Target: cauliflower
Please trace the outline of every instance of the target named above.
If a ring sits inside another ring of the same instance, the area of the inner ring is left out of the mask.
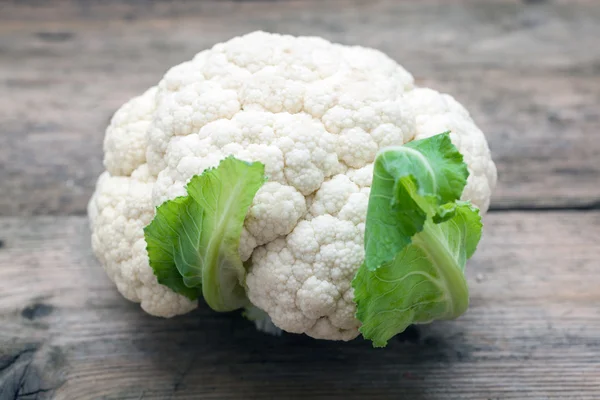
[[[276,326],[287,332],[302,333],[320,339],[349,340],[358,336],[361,325],[369,325],[357,313],[357,285],[367,272],[356,275],[363,264],[369,268],[370,253],[364,236],[378,228],[369,226],[374,169],[382,151],[413,143],[422,143],[448,130],[452,156],[465,164],[464,182],[455,196],[446,199],[467,201],[471,204],[425,210],[439,221],[473,211],[486,212],[496,180],[496,170],[484,136],[461,105],[450,96],[425,88],[414,87],[412,75],[384,54],[374,49],[334,44],[318,37],[296,37],[256,32],[217,45],[170,69],[156,86],[128,102],[116,112],[106,132],[104,144],[106,171],[101,175],[88,207],[94,252],[120,293],[150,314],[167,318],[195,309],[199,292],[189,289],[197,284],[206,299],[211,279],[226,279],[202,274],[202,278],[194,279],[193,270],[177,267],[182,276],[162,275],[150,261],[154,246],[160,247],[160,234],[149,241],[147,228],[159,214],[171,211],[165,205],[189,197],[198,200],[206,210],[214,205],[206,197],[193,197],[194,185],[208,185],[211,178],[221,183],[219,199],[240,200],[241,221],[224,240],[227,256],[214,260],[201,256],[198,262],[215,262],[230,272],[227,279],[242,288],[222,295],[213,308],[232,309],[251,304],[267,313]],[[256,169],[256,185],[250,190],[225,187],[245,173],[245,167]],[[238,170],[221,175],[220,163],[226,159],[244,162],[229,166]],[[428,182],[410,170],[414,180],[405,187],[425,188]],[[432,154],[422,149],[397,151],[407,157]],[[378,257],[378,263],[392,260],[402,250],[396,247],[388,257]],[[189,212],[196,206],[183,200],[177,206]],[[214,245],[208,242],[192,247],[197,253]],[[380,168],[390,165],[392,156],[386,153]],[[415,236],[413,241],[416,245],[426,239]],[[421,229],[427,230],[430,222],[421,223]],[[211,223],[206,215],[200,226]],[[214,171],[212,178],[204,172]]]

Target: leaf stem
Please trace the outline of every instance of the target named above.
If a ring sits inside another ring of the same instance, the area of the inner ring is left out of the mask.
[[[433,224],[431,220],[427,220],[425,224],[424,229],[413,237],[413,243],[421,248],[430,258],[433,262],[434,267],[438,270],[441,282],[446,286],[441,288],[448,296],[447,303],[448,301],[449,311],[445,319],[451,319],[459,316],[467,310],[469,302],[468,286],[463,273],[455,258],[435,233],[440,230],[437,225]]]

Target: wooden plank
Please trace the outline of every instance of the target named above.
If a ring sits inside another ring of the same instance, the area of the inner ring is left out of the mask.
[[[267,336],[255,331],[252,325],[235,314],[217,314],[203,307],[188,315],[168,320],[148,316],[136,305],[123,299],[116,291],[90,252],[87,223],[84,217],[0,218],[0,238],[4,243],[0,253],[0,399],[12,399],[15,393],[31,392],[42,398],[70,399],[93,398],[116,399],[240,399],[347,398],[508,399],[599,399],[600,395],[600,278],[597,272],[600,259],[600,212],[493,213],[488,215],[484,240],[467,270],[472,302],[468,313],[457,320],[412,328],[382,351],[359,339],[348,343],[320,341],[297,335]]]
[[[82,214],[102,167],[102,138],[110,116],[123,102],[157,82],[168,67],[191,58],[196,52],[234,36],[259,29],[285,33],[319,35],[337,42],[378,47],[413,72],[419,84],[449,92],[466,105],[488,136],[499,171],[500,181],[492,206],[497,208],[558,207],[597,207],[600,200],[600,185],[596,185],[600,164],[592,161],[600,157],[600,108],[600,46],[596,45],[600,32],[600,2],[489,1],[452,1],[397,2],[392,0],[312,2],[292,1],[108,2],[56,1],[46,2],[3,2],[0,16],[0,92],[6,94],[0,98],[0,192],[10,196],[0,196],[0,215]]]

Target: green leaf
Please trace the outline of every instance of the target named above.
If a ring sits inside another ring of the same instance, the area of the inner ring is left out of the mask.
[[[238,253],[239,243],[245,217],[256,193],[265,182],[264,165],[258,162],[248,163],[229,156],[215,168],[207,170],[202,174],[193,177],[186,187],[189,196],[177,198],[166,202],[157,209],[156,218],[144,229],[150,263],[160,283],[193,300],[201,293],[209,306],[217,311],[229,311],[240,308],[248,304],[245,289],[245,269]]]
[[[365,230],[365,261],[367,268],[373,270],[383,263],[392,260],[411,240],[412,236],[421,231],[428,215],[441,204],[452,202],[461,196],[468,176],[468,171],[462,156],[450,141],[448,132],[423,140],[411,142],[404,146],[390,147],[382,150],[375,160],[372,184],[367,213],[367,222]]]
[[[448,133],[439,135],[404,146],[385,149],[379,154],[375,162],[373,182],[369,201],[365,233],[365,260],[352,283],[357,310],[356,316],[362,323],[360,330],[364,337],[373,341],[374,346],[383,347],[391,337],[405,330],[410,324],[431,322],[436,319],[451,319],[460,315],[468,308],[468,290],[464,275],[465,262],[474,252],[481,236],[482,225],[478,209],[466,202],[459,201],[469,174],[460,154],[451,143]]]
[[[190,197],[179,197],[164,203],[157,208],[156,216],[150,224],[144,228],[145,238],[147,245],[147,250],[149,257],[149,262],[157,278],[159,283],[164,285],[170,288],[174,291],[187,297],[194,301],[201,293],[201,287],[189,287],[185,285],[183,278],[177,269],[174,258],[177,251],[179,240],[179,232],[181,232],[181,221],[178,217],[183,214],[190,203],[194,203]]]

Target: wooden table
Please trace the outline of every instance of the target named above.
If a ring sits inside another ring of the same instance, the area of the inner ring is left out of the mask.
[[[391,1],[198,1],[180,2],[52,0],[0,2],[0,399],[239,399],[243,398],[472,399],[600,399],[600,53],[600,1]],[[413,73],[419,84],[449,92],[466,105],[487,135],[499,170],[499,181],[479,251],[467,268],[472,300],[470,310],[458,320],[411,328],[380,351],[361,339],[348,343],[316,341],[304,336],[286,335],[276,338],[260,334],[238,315],[216,314],[204,307],[188,315],[168,320],[151,317],[119,295],[91,254],[85,207],[102,166],[102,140],[108,120],[119,105],[158,81],[166,69],[214,43],[257,29],[296,34],[320,35],[333,41],[381,48]]]

